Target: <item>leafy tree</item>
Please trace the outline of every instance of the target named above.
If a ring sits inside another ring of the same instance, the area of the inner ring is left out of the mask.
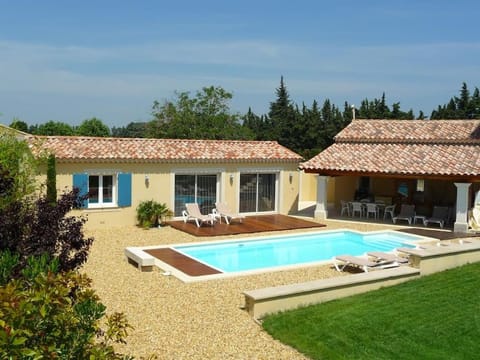
[[[12,122],[9,126],[10,127],[17,130],[24,132],[28,132],[28,127],[27,123],[17,118],[14,118]]]
[[[94,118],[84,120],[76,130],[75,133],[80,136],[104,137],[110,136],[110,130],[108,126],[103,123],[100,119]]]
[[[240,123],[238,114],[231,114],[228,102],[232,99],[232,94],[219,87],[210,86],[202,88],[202,90],[197,92],[194,98],[191,98],[189,92],[185,92],[175,93],[176,99],[162,103],[155,101],[151,111],[155,119],[149,123],[149,128],[148,133],[149,137],[164,138],[218,139],[244,139],[253,137]]]
[[[111,131],[113,137],[136,138],[143,138],[147,137],[147,123],[143,122],[131,122],[125,127],[112,127]]]
[[[68,124],[61,122],[51,121],[36,126],[30,129],[31,133],[35,135],[52,136],[70,136],[74,135],[74,131],[73,127]]]
[[[0,175],[2,173],[3,183],[9,183],[11,186],[0,191],[6,196],[2,196],[0,203],[0,209],[10,203],[21,199],[26,196],[32,194],[35,189],[34,183],[32,181],[36,174],[38,162],[33,156],[28,145],[25,141],[17,139],[14,132],[0,132]]]

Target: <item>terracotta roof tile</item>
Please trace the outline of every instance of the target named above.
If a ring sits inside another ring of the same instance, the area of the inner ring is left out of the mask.
[[[455,176],[474,177],[480,176],[480,140],[479,136],[480,120],[436,120],[422,121],[362,120],[355,120],[335,137],[335,143],[310,160],[301,164],[301,168],[308,172],[314,172],[326,174],[337,174],[352,172],[391,175]]]
[[[109,138],[53,136],[33,137],[30,140],[34,152],[38,153],[42,150],[48,150],[54,152],[58,161],[91,161],[95,162],[102,161],[143,161],[147,162],[168,161],[222,161],[226,160],[237,161],[289,161],[298,162],[302,160],[301,156],[273,141],[196,140],[170,139]]]
[[[356,120],[336,135],[335,142],[400,142],[423,143],[478,143],[480,140],[480,120],[377,120]]]

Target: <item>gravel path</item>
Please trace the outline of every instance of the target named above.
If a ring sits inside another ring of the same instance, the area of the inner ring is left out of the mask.
[[[227,279],[208,281],[186,284],[171,276],[163,276],[161,270],[156,269],[152,272],[141,272],[127,262],[124,257],[124,248],[128,246],[139,246],[194,242],[202,240],[169,227],[146,230],[133,227],[116,228],[86,231],[86,236],[93,236],[95,240],[87,263],[83,269],[93,281],[93,286],[110,313],[117,311],[126,313],[129,322],[134,328],[126,339],[128,344],[117,347],[119,351],[133,355],[138,358],[156,355],[158,359],[306,359],[302,354],[274,340],[257,325],[242,307],[244,303],[242,292],[246,290],[293,283],[341,275],[329,266],[322,266]],[[337,228],[353,228],[361,230],[378,230],[390,227],[382,225],[353,223],[337,221],[321,221],[328,226],[322,229],[330,230]]]

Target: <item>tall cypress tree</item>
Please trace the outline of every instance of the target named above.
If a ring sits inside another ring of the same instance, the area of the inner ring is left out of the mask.
[[[282,75],[280,83],[280,87],[276,89],[277,99],[273,102],[270,103],[270,110],[268,116],[270,122],[272,133],[272,138],[276,140],[281,144],[295,151],[299,151],[295,144],[295,138],[299,131],[298,127],[302,125],[296,122],[301,121],[300,116],[296,116],[300,113],[295,110],[290,98]]]
[[[55,204],[57,200],[56,177],[56,160],[55,155],[52,154],[48,156],[47,163],[47,185],[46,183],[47,188],[46,198],[50,204]]]

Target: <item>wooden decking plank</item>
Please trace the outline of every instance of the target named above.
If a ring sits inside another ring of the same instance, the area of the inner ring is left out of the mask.
[[[217,274],[222,273],[217,270],[199,262],[192,259],[170,248],[159,248],[155,249],[144,250],[144,251],[158,259],[176,268],[186,274],[190,276],[201,276],[206,275]]]
[[[214,226],[205,224],[198,228],[193,222],[174,221],[168,222],[171,226],[177,229],[188,233],[195,236],[211,236],[230,235],[252,233],[257,232],[274,231],[298,229],[307,228],[322,227],[326,226],[318,223],[284,215],[275,214],[273,215],[269,215],[247,216],[242,222],[238,221],[234,221],[229,225],[223,222],[216,222]]]

